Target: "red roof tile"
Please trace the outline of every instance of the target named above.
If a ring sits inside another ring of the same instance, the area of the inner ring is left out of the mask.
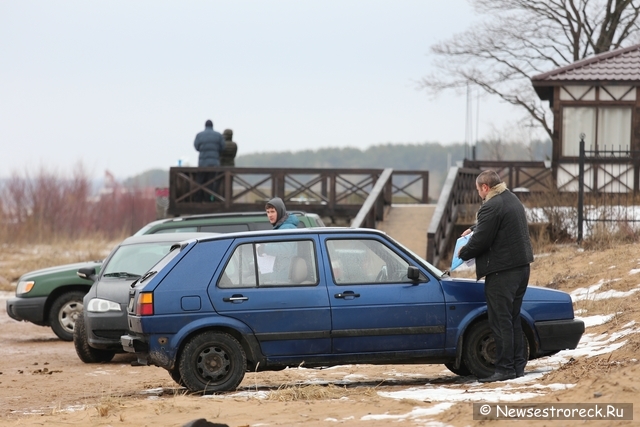
[[[565,83],[570,82],[613,82],[640,83],[640,44],[635,45],[607,52],[587,58],[549,72],[531,77],[531,81],[535,87],[554,86],[561,82]]]

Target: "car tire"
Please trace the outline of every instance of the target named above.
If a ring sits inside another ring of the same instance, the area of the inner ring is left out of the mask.
[[[460,365],[457,369],[454,365],[454,363],[445,363],[445,366],[452,372],[457,375],[462,376],[467,376],[471,375],[471,372],[464,363],[463,361],[460,361]]]
[[[181,387],[185,387],[185,384],[178,368],[174,368],[174,369],[168,371],[172,379]]]
[[[244,377],[247,365],[246,356],[244,350],[238,341],[230,334],[208,331],[195,336],[187,342],[180,358],[179,365],[179,370],[182,380],[189,391],[200,393],[209,393],[235,390]]]
[[[82,314],[76,319],[73,337],[74,347],[79,358],[85,363],[102,363],[111,361],[115,355],[114,351],[103,350],[92,348],[89,344],[87,338],[87,334],[85,326],[84,316]]]
[[[472,326],[466,335],[463,346],[463,364],[469,369],[470,373],[480,378],[485,378],[491,376],[495,370],[495,357],[496,353],[495,344],[495,340],[487,320],[483,320]],[[530,350],[529,343],[525,333],[523,331],[523,338],[525,346],[526,358],[528,361]]]
[[[472,326],[466,335],[463,344],[463,363],[469,369],[471,373],[479,378],[483,378],[491,376],[494,372],[495,356],[495,341],[487,320],[483,320]]]
[[[52,304],[49,314],[49,320],[52,330],[61,340],[68,341],[73,341],[74,326],[76,319],[82,315],[83,305],[83,298],[85,293],[78,291],[72,291],[60,295]]]

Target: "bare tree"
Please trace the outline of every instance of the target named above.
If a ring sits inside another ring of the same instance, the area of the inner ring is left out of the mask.
[[[420,85],[434,93],[447,89],[461,89],[470,84],[476,84],[489,94],[498,96],[507,102],[524,109],[551,137],[553,132],[551,111],[544,107],[536,95],[530,82],[530,77],[571,63],[589,56],[622,47],[639,33],[638,19],[640,12],[640,0],[471,0],[476,11],[488,19],[465,32],[431,47],[437,71],[423,78]]]

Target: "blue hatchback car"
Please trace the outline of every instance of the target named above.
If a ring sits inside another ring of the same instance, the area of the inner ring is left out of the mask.
[[[207,393],[233,390],[239,385],[247,371],[277,370],[287,366],[317,367],[359,363],[373,364],[442,363],[456,374],[486,377],[493,373],[495,346],[488,324],[482,281],[451,278],[382,232],[370,229],[324,228],[316,229],[236,233],[193,239],[178,245],[131,289],[128,307],[129,334],[121,337],[124,350],[137,354],[140,363],[159,366],[168,370],[173,379],[193,392]],[[584,331],[584,322],[575,318],[570,295],[560,291],[530,286],[524,298],[521,318],[531,360],[576,347]]]

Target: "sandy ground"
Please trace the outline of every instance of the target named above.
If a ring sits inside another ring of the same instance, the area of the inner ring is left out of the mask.
[[[634,421],[591,420],[570,422],[587,426],[636,425],[640,420],[640,333],[639,282],[640,257],[635,244],[606,251],[583,252],[574,247],[564,247],[538,257],[533,265],[532,283],[561,289],[576,294],[576,312],[587,321],[589,326],[578,350],[530,362],[526,377],[501,383],[481,384],[473,377],[457,377],[441,365],[353,365],[324,369],[291,368],[278,372],[248,373],[237,392],[214,396],[191,396],[171,380],[167,372],[157,367],[133,366],[128,355],[117,356],[111,363],[93,365],[81,363],[71,343],[58,340],[49,328],[14,321],[5,314],[5,301],[12,293],[0,291],[0,426],[180,426],[199,418],[233,427],[248,426],[334,425],[365,426],[485,426],[496,421],[473,420],[473,403],[542,403],[546,404],[585,403],[605,405],[609,403],[634,403]],[[568,421],[528,420],[520,424],[538,426],[568,425]]]

